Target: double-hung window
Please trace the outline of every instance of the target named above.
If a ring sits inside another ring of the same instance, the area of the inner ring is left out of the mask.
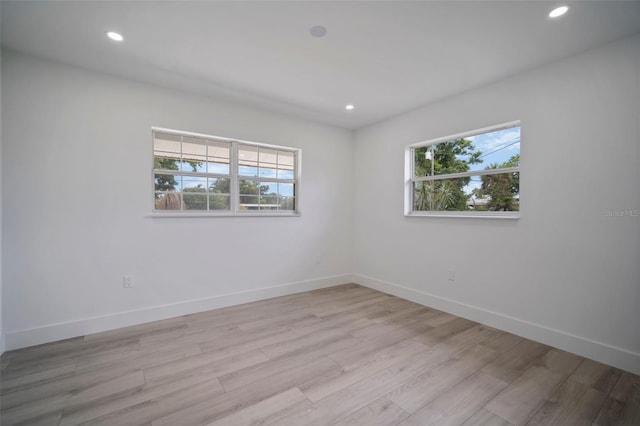
[[[405,149],[405,216],[453,216],[476,217],[497,217],[518,218],[520,213],[520,148],[521,142],[519,121],[449,136],[411,145]]]
[[[293,215],[299,213],[299,173],[300,149],[242,141],[219,137],[157,128],[153,128],[153,211],[160,214],[175,213],[182,215]]]

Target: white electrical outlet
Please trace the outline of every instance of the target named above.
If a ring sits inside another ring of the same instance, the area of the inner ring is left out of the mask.
[[[455,270],[451,269],[447,272],[449,272],[449,276],[448,280],[453,282],[454,280],[455,282]]]
[[[124,275],[123,280],[123,288],[132,288],[134,284],[134,277],[131,275]]]

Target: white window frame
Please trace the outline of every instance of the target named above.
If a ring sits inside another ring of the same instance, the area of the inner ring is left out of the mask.
[[[301,171],[301,149],[292,147],[255,142],[218,136],[158,127],[153,126],[151,130],[151,198],[152,212],[149,217],[169,218],[202,217],[289,217],[301,215],[300,203]],[[230,178],[230,210],[160,210],[155,208],[155,177],[156,171],[154,167],[154,136],[155,132],[187,137],[197,138],[230,143],[229,175],[222,175],[214,173],[192,173],[180,171],[175,174],[183,174],[219,178]],[[293,183],[295,190],[294,196],[295,210],[240,210],[239,166],[238,145],[244,145],[248,146],[286,151],[294,153],[294,179],[249,177],[244,175],[242,178],[259,181],[263,180],[276,183]]]
[[[405,149],[405,183],[404,206],[404,215],[407,217],[427,217],[470,218],[511,219],[517,219],[521,217],[521,211],[506,212],[502,211],[417,211],[413,209],[414,205],[414,192],[413,188],[414,182],[443,180],[447,179],[517,172],[521,172],[521,167],[500,168],[487,170],[481,170],[458,173],[444,174],[432,176],[414,177],[414,150],[418,148],[467,137],[501,130],[514,127],[521,127],[521,120],[517,120],[501,124],[455,134],[409,145]]]

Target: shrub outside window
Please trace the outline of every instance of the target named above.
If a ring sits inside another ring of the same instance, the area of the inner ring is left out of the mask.
[[[521,142],[519,121],[472,131],[411,145],[405,151],[405,216],[439,216],[494,217],[517,218],[520,213],[520,148]]]
[[[292,215],[299,214],[299,171],[300,149],[235,140],[219,137],[158,128],[153,128],[153,211],[159,213],[177,213],[186,215]]]

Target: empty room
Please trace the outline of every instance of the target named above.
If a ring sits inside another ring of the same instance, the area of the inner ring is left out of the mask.
[[[0,6],[1,63],[0,216],[0,425],[468,425],[640,425],[640,1],[1,1]]]

